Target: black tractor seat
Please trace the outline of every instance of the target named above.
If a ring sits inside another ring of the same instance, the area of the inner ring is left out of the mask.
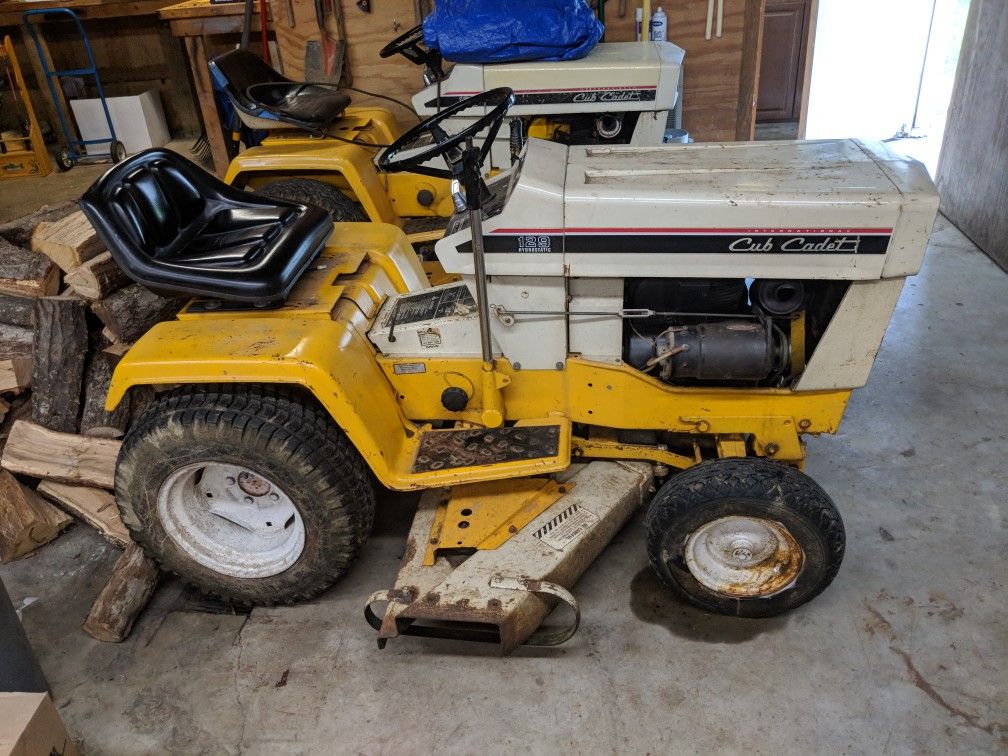
[[[319,208],[269,199],[228,186],[176,153],[162,149],[151,149],[113,167],[86,191],[79,204],[118,265],[134,280],[161,294],[211,298],[262,306],[279,305],[323,247],[333,228],[329,213]]]
[[[344,111],[350,103],[350,97],[335,86],[321,83],[294,82],[281,75],[252,52],[238,49],[223,54],[209,60],[209,68],[217,86],[223,90],[234,105],[242,122],[252,129],[298,128],[320,136]]]

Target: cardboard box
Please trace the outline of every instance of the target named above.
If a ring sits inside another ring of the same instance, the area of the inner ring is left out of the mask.
[[[0,692],[0,756],[77,756],[76,747],[70,739],[50,697],[45,693],[14,693]]]
[[[168,143],[170,137],[158,92],[154,90],[148,90],[137,96],[110,97],[106,99],[118,140],[124,144],[127,154],[133,154],[154,147],[161,147]],[[82,139],[86,140],[109,139],[110,133],[100,99],[71,100],[70,105]],[[108,151],[108,145],[91,145],[88,150],[97,154]]]

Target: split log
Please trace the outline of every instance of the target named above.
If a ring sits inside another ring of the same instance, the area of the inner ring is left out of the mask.
[[[13,472],[54,481],[113,489],[116,460],[121,442],[114,440],[59,433],[25,420],[18,420],[13,424],[0,460],[0,466]]]
[[[18,296],[0,293],[0,322],[31,329],[34,325],[33,313],[34,309],[34,298]]]
[[[76,200],[54,205],[44,205],[32,214],[4,223],[0,225],[0,237],[15,245],[28,249],[31,245],[31,239],[33,231],[41,222],[60,220],[77,210],[78,206]]]
[[[19,393],[30,385],[32,370],[32,360],[21,357],[15,357],[0,361],[0,394],[13,393]]]
[[[34,333],[32,329],[0,323],[0,359],[31,359],[34,347]]]
[[[58,291],[60,280],[58,267],[44,256],[11,244],[4,238],[0,238],[0,292],[21,296],[34,297],[55,295]]]
[[[116,290],[128,284],[130,280],[114,261],[111,254],[106,251],[96,256],[80,266],[68,272],[64,279],[66,283],[82,296],[92,300],[97,300],[107,296]]]
[[[86,322],[86,306],[81,300],[61,297],[45,297],[37,300],[35,309],[36,335],[32,381],[33,421],[51,429],[71,433],[76,432],[81,400],[81,388],[85,359],[88,349],[88,334]]]
[[[114,495],[106,490],[91,487],[70,485],[47,480],[40,482],[37,492],[80,518],[119,545],[125,545],[131,542],[130,536],[120,517]]]
[[[114,368],[120,359],[104,350],[90,354],[84,380],[84,400],[80,423],[80,434],[112,438],[122,437],[128,427],[131,410],[129,392],[112,412],[104,409]]]
[[[82,211],[77,211],[58,221],[44,221],[38,224],[32,234],[31,247],[34,251],[46,256],[64,271],[69,272],[104,251],[104,246],[90,223]]]
[[[178,298],[163,298],[138,284],[131,284],[92,304],[92,309],[106,327],[113,340],[119,342],[134,342],[157,323],[174,317],[183,302]]]
[[[11,473],[0,469],[0,501],[4,502],[0,510],[0,563],[5,563],[24,555],[52,540],[73,521],[70,517],[54,506],[41,498],[33,491],[21,485]]]
[[[115,565],[108,582],[95,601],[82,627],[92,637],[105,642],[121,642],[128,636],[136,618],[149,601],[156,587],[159,575],[158,567],[146,556],[138,545],[130,544]]]
[[[32,360],[21,357],[14,357],[0,361],[0,393],[19,393],[30,385],[32,370]]]

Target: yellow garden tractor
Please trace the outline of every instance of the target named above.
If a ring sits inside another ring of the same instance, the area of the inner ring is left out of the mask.
[[[668,588],[705,610],[747,617],[773,616],[808,601],[828,586],[840,567],[846,541],[840,515],[823,488],[802,472],[805,434],[836,433],[852,389],[864,385],[906,278],[918,271],[937,208],[936,192],[923,166],[876,145],[850,140],[661,146],[572,146],[530,138],[512,168],[486,181],[480,169],[514,100],[510,90],[497,88],[460,103],[480,115],[455,134],[444,123],[461,111],[442,111],[402,134],[378,159],[380,169],[459,181],[458,207],[435,251],[440,264],[460,281],[432,287],[399,226],[335,223],[319,208],[261,197],[219,182],[170,152],[151,150],[109,170],[82,198],[81,205],[123,270],[151,289],[193,297],[175,320],[159,324],[133,345],[115,371],[107,403],[114,408],[134,387],[153,386],[161,391],[125,437],[117,468],[116,495],[124,522],[137,542],[164,567],[220,597],[255,604],[286,603],[318,595],[346,572],[368,536],[375,513],[374,484],[422,494],[395,584],[368,597],[365,614],[381,641],[404,634],[490,641],[509,651],[522,643],[555,644],[571,636],[580,616],[574,584],[633,513],[643,506],[649,559]],[[540,626],[557,604],[570,604],[570,622]]]

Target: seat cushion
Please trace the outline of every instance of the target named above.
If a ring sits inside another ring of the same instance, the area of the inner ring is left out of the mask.
[[[142,153],[112,168],[87,191],[79,203],[118,264],[132,279],[162,293],[269,305],[281,302],[323,246],[332,230],[331,218],[323,209],[269,199],[236,189],[210,175],[176,153],[155,148]]]
[[[289,84],[270,82],[250,86],[245,90],[246,98],[280,120],[314,131],[323,131],[342,114],[351,101],[349,97],[337,88],[322,84]]]

